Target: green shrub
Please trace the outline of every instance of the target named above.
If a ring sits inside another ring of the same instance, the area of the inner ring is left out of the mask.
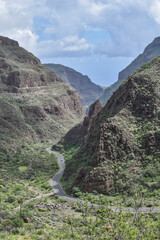
[[[8,194],[7,199],[6,201],[10,203],[13,203],[16,199],[17,198],[13,195],[9,195]]]
[[[2,191],[2,193],[5,189],[6,188],[2,185],[0,185],[0,191]]]
[[[121,210],[114,212],[110,208],[104,207],[99,206],[98,208],[94,208],[94,206],[89,207],[88,205],[83,205],[84,213],[81,217],[77,218],[76,216],[71,216],[65,219],[63,226],[59,230],[56,234],[54,234],[55,239],[74,239],[79,240],[83,239],[102,240],[106,239],[107,240],[120,240],[118,239],[127,240],[134,240],[139,239],[154,240],[159,239],[160,234],[160,230],[159,226],[160,222],[156,221],[150,216],[147,214],[143,214],[139,213],[133,214],[130,212],[125,212]]]
[[[45,208],[39,208],[37,209],[41,212],[46,212],[48,210]]]
[[[15,216],[13,219],[13,226],[16,228],[22,227],[24,222],[23,223],[23,219],[18,216]]]
[[[2,224],[4,227],[7,227],[14,224],[13,223],[10,219],[5,219],[7,220],[4,220]]]

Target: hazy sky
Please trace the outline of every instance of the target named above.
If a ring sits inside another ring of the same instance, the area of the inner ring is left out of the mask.
[[[118,72],[124,68],[140,53],[144,50],[145,46],[151,42],[155,37],[160,36],[160,0],[0,0],[0,35],[9,37],[19,41],[20,45],[35,54],[44,63],[60,63],[73,68],[90,77],[95,83],[107,86],[117,80]]]

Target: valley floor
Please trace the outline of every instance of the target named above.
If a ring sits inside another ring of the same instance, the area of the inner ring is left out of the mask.
[[[127,204],[123,202],[121,197],[108,197],[96,194],[87,194],[79,193],[75,188],[75,198],[79,197],[84,200],[82,204],[78,201],[77,203],[73,203],[60,198],[57,194],[53,194],[53,190],[50,184],[50,180],[59,169],[57,158],[52,154],[47,153],[45,149],[47,145],[43,143],[37,143],[24,146],[18,149],[16,153],[9,155],[2,151],[0,156],[1,174],[0,184],[1,191],[0,195],[1,199],[0,234],[0,239],[19,240],[23,239],[30,240],[37,240],[42,239],[46,240],[67,239],[125,239],[158,239],[160,235],[160,214],[151,212],[147,213],[134,213],[121,211],[114,211],[109,207],[116,204],[120,207]],[[131,203],[136,203],[134,196]],[[131,198],[127,200],[129,205]],[[98,206],[95,209],[95,203]],[[154,204],[153,201],[149,203]],[[88,204],[90,202],[93,204]]]

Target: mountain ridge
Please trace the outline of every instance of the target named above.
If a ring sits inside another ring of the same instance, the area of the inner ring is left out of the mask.
[[[64,175],[64,181],[70,181],[70,186],[68,186],[68,192],[71,192],[73,186],[78,186],[81,190],[89,192],[98,191],[96,192],[109,195],[118,194],[132,194],[135,188],[139,191],[144,191],[150,194],[154,191],[154,194],[158,194],[156,190],[160,187],[159,182],[160,160],[159,162],[160,150],[160,77],[160,56],[143,66],[125,80],[108,101],[106,105],[100,110],[96,116],[92,119],[89,130],[84,140],[77,153],[68,161]]]
[[[142,54],[140,54],[124,69],[118,74],[118,80],[110,86],[105,89],[104,92],[100,98],[99,98],[102,105],[106,105],[105,104],[111,96],[112,95],[114,91],[116,91],[121,84],[128,76],[132,74],[140,67],[144,64],[150,61],[159,55],[160,55],[160,37],[156,37],[151,43],[147,45]]]
[[[65,82],[69,83],[70,85],[76,89],[80,96],[84,106],[88,109],[90,104],[91,104],[98,99],[98,97],[104,92],[103,87],[100,86],[94,83],[90,80],[88,76],[84,75],[77,71],[69,67],[59,64],[43,64],[47,67],[52,70],[56,72],[59,77]]]
[[[18,145],[18,139],[31,140],[49,140],[54,139],[56,140],[62,137],[64,133],[81,120],[84,115],[81,102],[76,90],[69,85],[65,83],[52,71],[41,64],[40,60],[26,50],[19,46],[18,42],[0,35],[0,90],[1,94],[0,101],[0,121],[1,125],[0,130],[1,145]]]

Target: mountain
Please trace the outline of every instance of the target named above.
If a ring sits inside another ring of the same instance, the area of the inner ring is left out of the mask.
[[[44,66],[41,63],[35,56],[19,46],[18,42],[8,38],[0,36],[0,116],[0,146],[6,146],[6,144],[18,145],[18,142],[21,143],[28,140],[57,140],[64,135],[67,131],[81,120],[84,115],[80,98],[75,89],[61,80],[55,73]]]
[[[104,93],[99,98],[102,105],[106,105],[105,104],[111,96],[113,93],[113,92],[117,90],[117,89],[126,78],[133,73],[140,67],[144,64],[150,61],[159,55],[160,55],[160,37],[157,37],[145,48],[143,53],[141,54],[133,61],[123,70],[119,73],[118,80],[118,81],[113,84],[105,89]]]
[[[64,181],[69,182],[68,188],[68,192],[72,191],[73,186],[78,186],[81,190],[89,192],[96,191],[105,194],[130,194],[134,192],[145,192],[154,196],[159,196],[160,182],[159,176],[160,168],[160,56],[147,64],[145,64],[132,75],[127,78],[112,96],[107,103],[97,114],[92,120],[88,131],[78,152],[67,162],[66,169],[64,173]]]
[[[71,68],[58,64],[43,64],[47,67],[52,70],[56,72],[56,73],[63,81],[68,83],[77,90],[82,100],[83,104],[86,108],[89,107],[90,104],[96,101],[103,92],[104,91],[102,87],[92,82],[88,77],[89,76],[85,76]]]
[[[82,144],[84,138],[87,134],[87,132],[90,126],[90,124],[94,116],[99,112],[102,107],[99,101],[100,100],[96,100],[95,102],[90,105],[88,115],[86,116],[85,117],[83,121],[72,128],[68,131],[56,145],[53,145],[52,149],[58,151],[59,151],[64,148],[65,149],[67,149],[74,146],[78,146],[78,145]]]

